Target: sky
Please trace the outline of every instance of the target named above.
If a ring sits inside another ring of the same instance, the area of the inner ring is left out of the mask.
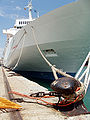
[[[19,18],[28,18],[28,9],[24,10],[25,6],[27,6],[27,5],[29,1],[30,0],[0,0],[0,57],[2,57],[2,52],[4,49],[6,40],[6,36],[2,34],[3,29],[8,29],[14,26],[15,22],[16,19]],[[35,10],[39,11],[41,17],[44,13],[45,14],[50,11],[60,7],[64,5],[72,2],[76,0],[32,0],[33,8],[33,9],[37,9]],[[33,12],[34,16],[36,15]]]

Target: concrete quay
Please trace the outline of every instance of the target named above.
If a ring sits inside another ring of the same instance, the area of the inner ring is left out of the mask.
[[[20,111],[21,117],[22,115],[23,120],[90,120],[90,114],[84,115],[75,116],[71,117],[65,116],[59,111],[58,111],[53,108],[45,106],[38,104],[36,104],[36,100],[33,100],[26,98],[23,97],[24,100],[29,102],[25,103],[27,102],[24,102],[20,103],[16,102],[23,107],[22,108]],[[12,91],[18,92],[26,95],[30,95],[31,93],[44,92],[48,92],[48,89],[45,88],[36,83],[25,78],[21,76],[18,76],[14,75],[13,77],[13,74],[16,74],[12,71],[7,71],[9,70],[4,68],[5,73],[7,77],[9,83],[11,87]],[[3,79],[3,73],[1,67],[0,68],[0,97],[2,97],[8,99],[6,93],[6,91]],[[0,120],[11,120],[10,117],[10,113],[8,112],[2,113],[4,112],[0,111]],[[54,102],[58,99],[51,99],[47,101],[53,102],[52,101]],[[13,96],[16,98],[22,98],[21,96],[15,95]]]

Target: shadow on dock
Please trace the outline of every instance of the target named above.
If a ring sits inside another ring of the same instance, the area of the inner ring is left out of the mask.
[[[75,116],[83,114],[90,114],[90,113],[87,109],[82,100],[78,102],[70,105],[66,107],[53,107],[63,113],[64,115],[71,116]]]

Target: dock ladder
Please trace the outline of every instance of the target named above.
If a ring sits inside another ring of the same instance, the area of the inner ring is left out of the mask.
[[[90,78],[90,52],[89,52],[85,60],[77,73],[75,77],[77,80],[82,81],[83,81],[83,83],[85,87],[85,95],[89,86]],[[87,66],[86,64],[87,62]]]

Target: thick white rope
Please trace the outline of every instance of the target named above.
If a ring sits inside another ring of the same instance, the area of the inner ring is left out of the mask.
[[[81,82],[81,80],[83,80],[84,79],[84,82],[83,83],[85,87],[85,94],[86,94],[90,82],[90,51],[86,58],[81,67],[80,68],[75,77],[77,79]],[[84,70],[84,68],[87,61],[88,61],[88,65],[87,65],[87,68]],[[83,70],[84,70],[84,71]],[[82,72],[83,72],[83,73]],[[82,74],[81,74],[82,73]]]
[[[19,57],[15,65],[12,69],[13,71],[18,65],[22,55],[24,43],[25,37],[24,35],[26,34],[25,28],[24,30],[25,31],[22,37],[23,38],[24,36],[23,42],[22,40],[22,45]]]
[[[79,70],[76,75],[75,77],[77,80],[79,76],[86,63],[87,62],[90,55],[90,51],[86,58]]]
[[[85,92],[86,94],[90,81],[90,57],[89,55],[88,65],[86,74],[84,82],[85,88]]]
[[[54,68],[54,65],[51,64],[43,54],[37,42],[36,35],[35,37],[34,27],[32,25],[31,27],[33,34],[34,40],[38,50],[42,57],[51,68],[53,72],[55,79],[58,79],[57,74],[54,72],[56,72],[64,76],[73,78],[71,75],[67,74],[59,69],[58,70],[55,66]]]

